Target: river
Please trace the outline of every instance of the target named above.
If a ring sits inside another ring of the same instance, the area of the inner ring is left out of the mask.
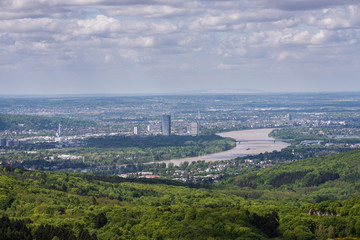
[[[204,160],[204,161],[208,162],[224,160],[230,160],[239,157],[250,155],[254,155],[267,152],[278,151],[290,145],[289,144],[281,141],[276,141],[272,138],[268,136],[273,129],[265,128],[267,129],[256,129],[236,131],[226,132],[216,134],[223,137],[229,137],[235,139],[237,142],[236,147],[226,151],[207,155],[195,157],[169,160],[155,162],[158,163],[172,163],[176,166],[179,166],[181,163],[186,161],[190,163],[194,161]]]

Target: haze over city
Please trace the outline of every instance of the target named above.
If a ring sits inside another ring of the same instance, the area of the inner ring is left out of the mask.
[[[360,2],[351,0],[295,0],[281,1],[277,0],[205,1],[151,0],[145,1],[71,0],[66,2],[57,0],[48,1],[36,0],[30,1],[15,0],[0,2],[0,94],[87,94],[91,93],[134,94],[191,92],[312,92],[335,91],[360,91],[359,76]]]

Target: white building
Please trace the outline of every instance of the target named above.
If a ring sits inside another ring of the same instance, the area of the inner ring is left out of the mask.
[[[140,135],[140,127],[139,126],[135,126],[134,129],[134,134],[136,135]]]
[[[193,136],[198,136],[199,134],[199,123],[197,122],[192,122],[190,126],[190,134]]]

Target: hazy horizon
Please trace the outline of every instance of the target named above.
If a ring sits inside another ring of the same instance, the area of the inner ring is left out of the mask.
[[[321,92],[319,91],[309,92],[311,91],[305,92],[245,92],[241,93],[225,92],[220,93],[206,92],[197,91],[199,92],[192,91],[190,92],[186,92],[152,93],[71,93],[69,94],[65,93],[45,94],[47,93],[35,94],[0,94],[0,98],[29,98],[38,97],[42,98],[69,97],[138,97],[145,97],[150,96],[148,97],[159,96],[195,96],[199,95],[208,96],[214,96],[221,95],[225,96],[246,95],[265,95],[263,96],[272,95],[302,95],[325,94],[345,94],[343,95],[359,94],[360,91],[325,91]]]

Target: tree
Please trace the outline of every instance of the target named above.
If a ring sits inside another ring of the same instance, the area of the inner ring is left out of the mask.
[[[94,221],[95,225],[95,228],[99,229],[100,228],[101,228],[106,225],[108,220],[107,219],[105,214],[104,213],[100,213],[95,217]]]
[[[253,215],[253,224],[260,229],[267,235],[270,237],[274,237],[278,235],[278,232],[277,232],[279,225],[279,218],[277,214],[277,212],[273,211],[270,213],[269,213],[264,216],[260,216],[255,213]]]
[[[97,240],[97,238],[95,234],[91,235],[90,234],[88,230],[86,229],[81,229],[78,236],[78,240]]]

